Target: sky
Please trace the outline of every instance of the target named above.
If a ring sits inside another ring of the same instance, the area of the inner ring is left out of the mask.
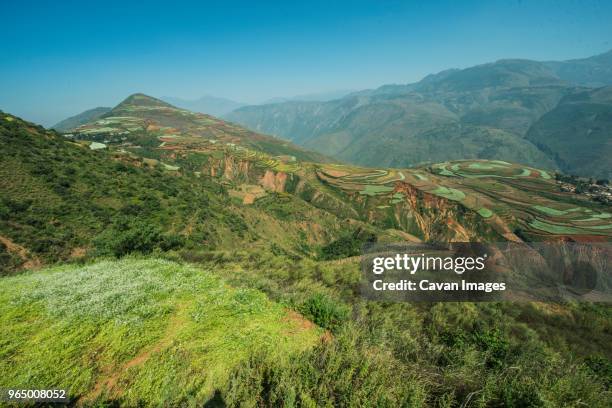
[[[47,126],[87,109],[99,106],[113,106],[132,93],[141,92],[157,97],[166,96],[194,99],[206,94],[254,104],[272,98],[326,92],[341,89],[368,89],[391,83],[416,82],[426,75],[450,68],[462,68],[503,58],[523,58],[541,60],[561,60],[586,57],[612,49],[612,1],[470,1],[320,1],[316,0],[275,2],[255,1],[115,1],[89,2],[66,0],[56,1],[1,0],[0,109]]]

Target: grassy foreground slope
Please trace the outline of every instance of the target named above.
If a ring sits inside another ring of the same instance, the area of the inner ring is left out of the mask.
[[[70,396],[87,405],[104,400],[132,406],[140,404],[157,406],[180,405],[200,405],[212,398],[215,390],[226,386],[232,371],[259,352],[273,353],[279,361],[286,360],[292,353],[309,348],[319,341],[323,331],[299,315],[271,302],[259,291],[248,289],[233,289],[207,271],[162,260],[151,259],[145,260],[125,259],[120,261],[107,261],[87,266],[63,266],[0,280],[0,318],[3,329],[0,333],[0,387],[35,388],[46,387],[70,389]]]

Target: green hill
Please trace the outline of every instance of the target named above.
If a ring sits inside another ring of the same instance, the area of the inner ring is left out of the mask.
[[[280,365],[292,355],[316,345],[324,332],[298,315],[270,301],[259,290],[233,289],[208,271],[155,259],[141,260],[125,259],[120,261],[108,261],[86,266],[63,266],[0,280],[0,319],[3,329],[0,335],[0,370],[4,373],[0,381],[0,387],[36,389],[45,384],[68,391],[71,399],[83,405],[93,405],[101,401],[109,401],[128,406],[158,406],[201,405],[212,399],[216,390],[228,388],[231,372],[244,364],[260,353],[274,354]]]
[[[0,274],[22,268],[104,254],[119,255],[134,251],[146,253],[157,250],[201,251],[203,247],[208,251],[232,249],[239,247],[270,247],[313,254],[318,247],[336,238],[342,231],[351,229],[338,222],[335,216],[287,196],[282,211],[243,205],[232,194],[232,187],[215,178],[206,177],[159,161],[142,157],[121,149],[91,150],[88,142],[70,140],[8,114],[0,113],[0,142],[3,147],[0,153]],[[301,237],[300,229],[322,232]]]
[[[158,99],[142,94],[134,94],[127,98],[118,105],[98,119],[91,121],[72,130],[79,138],[99,141],[110,140],[121,141],[127,146],[133,145],[145,149],[153,146],[157,147],[161,143],[160,138],[171,138],[182,135],[188,135],[193,138],[202,138],[211,139],[222,144],[237,143],[274,155],[290,155],[302,160],[324,162],[330,160],[322,155],[294,145],[290,142],[265,135],[256,133],[206,114],[196,113],[175,107]]]
[[[557,106],[534,124],[527,134],[526,138],[538,146],[554,160],[563,171],[584,176],[612,179],[612,146],[610,142],[612,133],[612,87],[605,87],[593,90],[585,90],[563,98]]]
[[[87,110],[81,113],[66,119],[50,127],[60,132],[68,132],[73,129],[79,126],[89,122],[97,119],[111,110],[111,108],[105,107],[99,107]]]

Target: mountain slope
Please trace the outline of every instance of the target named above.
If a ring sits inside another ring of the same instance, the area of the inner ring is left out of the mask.
[[[271,248],[296,257],[317,257],[337,240],[352,245],[371,238],[383,241],[467,241],[478,240],[607,239],[612,233],[607,214],[598,205],[563,192],[547,172],[524,166],[502,162],[470,161],[443,163],[417,169],[394,170],[305,162],[286,156],[273,156],[238,143],[214,143],[202,136],[192,136],[184,130],[172,137],[152,138],[140,129],[126,130],[119,134],[117,143],[110,141],[107,149],[91,150],[90,141],[72,141],[6,114],[0,114],[0,137],[4,147],[0,159],[0,266],[3,273],[43,264],[106,254],[120,256],[131,252],[225,250],[237,248]],[[166,110],[177,122],[174,109],[154,100],[138,107],[139,112]],[[125,144],[128,140],[156,141],[150,148]],[[129,100],[115,110],[135,113]],[[111,138],[109,133],[93,133],[85,136]],[[550,213],[534,210],[534,205],[553,209]]]
[[[612,87],[605,87],[593,90],[586,90],[563,98],[559,104],[535,123],[529,131],[526,138],[538,146],[554,160],[563,171],[578,175],[612,179]]]
[[[534,145],[523,137],[531,125],[543,114],[552,108],[569,90],[549,69],[538,63],[511,60],[462,70],[449,71],[409,86],[387,86],[371,92],[354,94],[340,100],[323,103],[290,103],[240,108],[225,117],[251,128],[289,138],[307,147],[346,161],[362,165],[405,167],[433,161],[473,158],[509,160],[552,169],[556,165]]]
[[[612,85],[612,50],[605,53],[582,59],[577,59],[558,62],[545,62],[545,65],[552,69],[558,77],[564,80],[578,85],[590,87],[598,87]]]
[[[313,254],[319,246],[324,245],[351,228],[342,224],[331,214],[317,209],[304,202],[288,200],[281,214],[266,207],[255,208],[237,203],[226,187],[216,179],[200,178],[195,174],[125,151],[112,149],[90,150],[88,142],[75,142],[8,114],[0,113],[0,141],[3,147],[0,153],[0,274],[55,262],[101,255],[121,255],[134,251],[147,253],[156,250],[210,251],[275,245],[285,251]],[[319,231],[301,238],[300,231]]]
[[[131,149],[139,154],[158,154],[157,158],[187,171],[219,179],[228,186],[230,193],[247,203],[275,205],[267,199],[269,192],[288,193],[316,208],[341,218],[348,218],[377,228],[376,235],[391,237],[398,231],[410,234],[413,239],[450,241],[484,239],[534,240],[548,239],[555,235],[573,239],[607,239],[611,232],[606,214],[602,215],[601,222],[585,222],[589,214],[602,212],[599,206],[584,200],[576,201],[570,196],[562,193],[548,172],[523,165],[475,160],[437,164],[419,169],[388,170],[305,162],[282,156],[273,156],[239,139],[234,143],[212,143],[207,139],[194,139],[188,126],[179,130],[183,133],[160,139],[162,147]],[[536,157],[518,156],[522,152],[509,142],[530,143],[507,131],[470,125],[453,125],[453,112],[434,104],[428,113],[435,113],[439,122],[448,121],[448,127],[430,129],[425,126],[420,130],[418,121],[398,115],[400,119],[413,120],[412,126],[432,147],[451,143],[464,158],[480,152],[515,157],[522,162],[549,160],[539,150]],[[557,209],[563,213],[571,205],[582,210],[573,212],[569,218],[556,218],[549,214],[533,211],[532,205]],[[375,111],[368,114],[367,126],[377,126],[395,119]],[[425,150],[415,142],[415,158],[430,155],[431,160],[442,161],[436,149]],[[449,190],[460,191],[464,199],[452,199],[437,192]],[[116,108],[123,117],[132,109],[132,100]],[[378,145],[366,145],[364,151],[385,153]],[[480,212],[482,206],[493,211],[494,217],[484,217]],[[386,152],[388,159],[404,160],[392,150]],[[551,223],[560,225],[557,229],[545,227]],[[406,100],[401,100],[398,107],[407,106]],[[351,113],[343,120],[353,120]],[[449,140],[447,134],[458,135]],[[371,103],[362,108],[370,110]],[[394,100],[389,95],[384,100]],[[515,231],[521,231],[519,238]]]
[[[259,131],[280,136],[339,159],[361,165],[403,167],[438,161],[472,158],[504,160],[552,169],[561,168],[569,173],[583,171],[578,167],[556,162],[555,152],[544,151],[525,136],[541,117],[555,108],[563,98],[586,91],[582,84],[606,83],[605,74],[612,66],[608,53],[582,61],[567,61],[558,65],[526,60],[504,60],[460,70],[455,69],[428,76],[418,83],[403,85],[386,85],[374,90],[357,92],[339,100],[324,102],[292,102],[268,105],[243,107],[227,115],[228,119]],[[577,65],[597,66],[590,71],[584,70],[582,79],[573,78],[563,71]],[[591,176],[607,172],[603,165],[598,168],[593,167]],[[591,148],[597,150],[603,146],[592,144]]]
[[[306,150],[291,143],[269,136],[253,132],[209,115],[177,108],[161,100],[142,94],[135,94],[130,96],[100,118],[74,129],[74,133],[78,134],[81,139],[87,137],[100,141],[113,139],[118,140],[129,137],[126,142],[146,148],[156,147],[163,143],[158,139],[163,138],[167,139],[183,135],[188,135],[196,141],[206,142],[210,140],[225,144],[239,144],[275,155],[288,155],[300,160],[317,161],[321,162],[330,160],[320,154]]]
[[[215,116],[221,116],[241,107],[246,105],[246,104],[228,99],[207,95],[206,95],[194,100],[190,100],[174,97],[167,96],[160,99],[174,106],[196,112],[203,113]]]
[[[58,123],[51,127],[51,128],[56,130],[60,132],[67,132],[79,126],[89,122],[97,119],[111,110],[111,108],[107,107],[97,107],[83,112],[79,114],[66,119]]]
[[[68,390],[71,401],[87,406],[96,405],[102,401],[112,401],[123,406],[181,406],[188,400],[193,404],[202,405],[213,398],[216,390],[228,388],[231,372],[263,352],[275,355],[278,361],[286,361],[291,355],[315,346],[324,332],[296,313],[268,300],[266,296],[257,290],[232,288],[209,271],[156,259],[125,259],[118,261],[108,261],[86,266],[63,266],[0,280],[0,322],[5,329],[0,335],[3,357],[0,361],[0,370],[5,373],[0,380],[0,386],[9,387],[19,383],[23,387],[36,388],[36,384],[55,384],[55,388]],[[60,360],[68,364],[56,364]]]

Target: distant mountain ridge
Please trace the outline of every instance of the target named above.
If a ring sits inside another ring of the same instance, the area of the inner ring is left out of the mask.
[[[280,103],[294,101],[319,101],[323,102],[332,100],[339,99],[355,92],[355,90],[332,90],[334,91],[321,92],[305,94],[297,95],[290,97],[277,97],[271,98],[258,104],[263,105],[275,103]]]
[[[537,122],[563,102],[590,90],[585,84],[612,84],[612,52],[589,58],[554,63],[515,59],[508,59],[463,69],[452,69],[428,76],[416,83],[403,85],[386,85],[373,90],[355,92],[341,99],[325,102],[289,102],[240,108],[224,117],[257,131],[280,136],[338,159],[366,166],[407,167],[430,162],[460,159],[492,159],[513,161],[551,169],[559,169],[584,176],[609,177],[610,169],[603,163],[588,163],[577,160],[563,160],[562,155],[550,150],[558,148],[573,150],[582,142],[577,138],[565,137],[564,147],[544,139],[556,137],[550,125],[542,125]],[[588,149],[612,156],[611,146],[601,136],[588,143]],[[567,115],[557,117],[557,128],[572,128],[571,117]],[[605,120],[596,122],[604,129],[597,130],[603,135],[612,133],[612,126]],[[597,108],[600,115],[610,111],[612,107],[607,101],[600,101]],[[582,110],[593,105],[582,104]],[[527,137],[532,127],[539,129],[534,131]]]
[[[209,95],[205,95],[197,99],[192,100],[168,96],[161,97],[160,99],[180,108],[187,109],[191,111],[209,114],[215,116],[221,116],[241,107],[247,105],[247,104],[229,99]]]
[[[559,62],[544,62],[544,65],[552,69],[559,78],[578,85],[590,87],[599,87],[608,85],[612,85],[612,50],[605,53],[590,57],[581,59],[576,59]]]
[[[100,117],[110,111],[112,109],[109,107],[98,107],[96,108],[90,109],[83,112],[74,116],[68,118],[59,122],[53,126],[51,128],[56,130],[60,132],[66,132],[79,126],[96,119]]]

